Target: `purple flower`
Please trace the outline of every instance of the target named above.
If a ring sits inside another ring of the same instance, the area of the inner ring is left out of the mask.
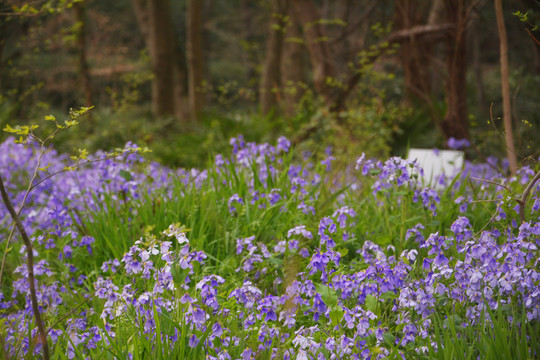
[[[435,257],[434,262],[435,265],[441,267],[439,266],[447,265],[449,262],[448,258],[445,257],[443,253],[440,253]]]
[[[318,233],[319,235],[323,235],[326,230],[330,233],[334,233],[336,230],[336,226],[331,218],[327,217],[325,217],[319,221]]]
[[[91,246],[95,241],[95,239],[93,237],[89,236],[83,236],[80,241],[79,246],[85,246],[89,254],[92,254],[92,250]]]
[[[330,155],[329,156],[320,162],[322,163],[320,164],[325,165],[325,169],[327,172],[330,171],[331,167],[331,162],[335,160],[335,157],[334,157]]]
[[[223,333],[223,329],[221,325],[220,324],[216,322],[212,327],[212,335],[216,337],[220,337]]]
[[[293,235],[301,235],[305,238],[308,239],[312,239],[313,237],[312,233],[306,229],[305,225],[300,225],[288,230],[287,235],[288,239],[289,238]]]
[[[277,150],[279,151],[288,152],[290,148],[291,144],[289,140],[286,138],[282,136],[278,138],[277,145]]]
[[[310,262],[308,266],[309,269],[311,269],[310,274],[312,274],[316,272],[317,271],[324,271],[326,268],[329,261],[329,259],[326,253],[322,253],[318,250],[312,257]]]
[[[233,153],[235,154],[237,153],[239,149],[243,148],[245,145],[243,135],[238,135],[237,138],[231,138],[229,142],[233,147]]]
[[[65,245],[63,249],[63,253],[65,258],[68,259],[72,257],[72,250],[71,246],[67,245]]]
[[[357,159],[355,168],[356,170],[360,170],[361,168],[362,174],[362,175],[366,176],[369,172],[371,169],[375,168],[375,164],[372,160],[366,159],[366,154],[362,153],[361,157]]]
[[[274,248],[274,252],[277,253],[281,253],[281,254],[285,253],[286,249],[286,241],[280,241]]]
[[[243,200],[238,194],[234,194],[229,198],[227,203],[228,205],[230,214],[236,214],[236,209],[232,204],[235,202],[239,204],[243,204],[244,203]]]
[[[303,258],[308,258],[310,255],[309,250],[305,248],[302,248],[299,253]]]
[[[193,319],[194,323],[199,325],[204,323],[206,320],[206,313],[201,309],[197,307],[193,309]]]
[[[268,197],[270,204],[271,205],[275,205],[281,198],[281,196],[279,192],[282,190],[280,189],[272,189],[270,193],[269,192]]]
[[[470,146],[470,142],[466,139],[462,139],[458,140],[453,137],[450,137],[447,142],[447,146],[452,149],[462,149],[466,148]]]
[[[256,353],[251,350],[250,348],[247,348],[242,352],[241,356],[241,360],[250,360],[255,359],[255,357]]]
[[[217,167],[221,167],[222,166],[226,163],[223,157],[223,155],[219,154],[218,153],[215,157],[215,164]]]
[[[199,344],[200,340],[193,334],[192,334],[189,339],[188,345],[190,346],[188,347],[194,348]]]
[[[290,240],[288,243],[288,245],[289,249],[294,250],[298,249],[299,245],[299,241],[295,240]]]

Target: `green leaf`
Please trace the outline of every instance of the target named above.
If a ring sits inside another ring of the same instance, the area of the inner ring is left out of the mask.
[[[6,124],[6,125],[3,130],[4,131],[10,133],[17,133],[17,130],[13,128],[9,125]]]
[[[384,343],[388,346],[393,347],[395,342],[395,336],[390,333],[384,333],[383,335]]]
[[[133,178],[130,172],[129,172],[125,170],[120,170],[120,171],[119,175],[127,181],[131,181]]]
[[[277,267],[279,268],[280,267],[283,265],[283,260],[280,258],[274,256],[270,256],[272,257],[268,258],[268,261],[273,264]]]
[[[365,304],[366,308],[366,309],[374,313],[376,313],[378,301],[377,298],[370,294],[366,296]]]
[[[337,293],[332,289],[324,285],[320,284],[319,283],[316,287],[317,292],[321,295],[321,297],[325,304],[332,307],[333,306],[337,306]]]
[[[397,294],[391,291],[390,291],[383,293],[379,298],[379,299],[390,300],[397,298]]]
[[[344,311],[338,306],[334,306],[330,312],[329,315],[333,326],[338,326],[341,321],[344,315]]]
[[[338,250],[341,255],[342,258],[348,255],[349,249],[347,248],[343,248]]]

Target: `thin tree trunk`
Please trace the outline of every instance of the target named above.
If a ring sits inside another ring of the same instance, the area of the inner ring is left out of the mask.
[[[169,0],[149,0],[149,35],[150,53],[152,56],[152,70],[154,77],[152,83],[152,107],[153,113],[157,116],[167,116],[175,114],[174,93],[174,77],[172,76],[174,67],[174,59],[173,34],[172,23],[170,17],[170,8]]]
[[[508,159],[511,173],[516,173],[518,168],[513,136],[511,112],[511,99],[509,81],[508,58],[508,49],[507,38],[504,20],[502,4],[502,0],[495,0],[495,9],[497,21],[497,25],[499,36],[500,53],[501,73],[501,86],[503,102],[503,118],[504,122],[506,146]]]
[[[173,67],[173,76],[174,84],[173,93],[175,108],[175,115],[180,121],[185,122],[190,121],[189,112],[189,107],[187,106],[188,100],[186,94],[185,83],[186,85],[186,77],[182,53],[179,48],[175,45],[175,54]]]
[[[204,107],[204,91],[203,87],[204,83],[203,73],[204,65],[203,48],[202,44],[203,0],[189,0],[187,3],[187,48],[188,70],[188,97],[190,118],[193,122],[197,121]]]
[[[79,24],[77,38],[79,53],[79,71],[84,92],[85,102],[85,106],[92,106],[92,92],[89,68],[87,57],[86,27],[87,26],[86,15],[86,5],[84,1],[74,4],[76,14],[76,18]]]
[[[332,58],[329,47],[327,38],[323,27],[320,22],[320,15],[313,0],[291,0],[303,29],[312,65],[313,79],[315,87],[319,95],[321,95],[326,104],[330,107],[333,103],[332,95],[333,87],[329,85],[328,80],[335,79],[335,70],[332,62]]]
[[[534,69],[536,73],[536,74],[540,74],[540,44],[536,43],[534,39],[531,39],[531,43],[534,49],[535,49],[534,54]]]
[[[474,27],[471,32],[472,38],[472,70],[473,70],[476,87],[476,95],[478,104],[480,109],[483,114],[488,114],[489,107],[486,99],[484,82],[483,77],[483,72],[482,70],[480,52],[481,52],[480,43],[480,39],[479,34],[480,30],[477,25],[473,25]]]
[[[444,4],[444,0],[433,0],[431,7],[430,12],[428,16],[427,23],[429,25],[435,25],[439,23],[442,16],[444,12],[445,8]]]
[[[242,40],[247,44],[252,44],[257,42],[257,32],[256,30],[257,26],[254,22],[254,13],[259,9],[253,9],[257,5],[251,0],[240,0],[240,9],[239,18],[242,23],[243,35]],[[245,71],[249,83],[258,85],[259,75],[257,69],[260,63],[258,59],[257,52],[253,46],[248,46],[243,53],[244,61],[246,64]]]
[[[286,30],[281,63],[281,77],[283,105],[283,111],[288,116],[292,116],[296,113],[297,107],[304,93],[304,89],[302,85],[305,81],[305,58],[304,60],[305,46],[301,41],[302,37],[299,21],[294,9],[289,7],[288,12],[289,24]]]
[[[275,109],[278,102],[278,91],[281,91],[280,81],[281,77],[280,73],[284,35],[286,24],[286,16],[288,0],[272,0],[272,14],[269,39],[267,45],[266,55],[261,76],[261,81],[259,95],[261,111],[263,115],[268,114],[271,110]]]
[[[172,67],[168,70],[172,83],[172,87],[167,95],[167,102],[172,101],[173,105],[172,109],[167,104],[167,112],[161,115],[170,114],[174,114],[178,119],[183,120],[188,119],[184,87],[185,77],[185,72],[182,66],[182,56],[172,30],[172,23],[169,19],[170,14],[163,18],[164,22],[170,22],[164,26],[169,29],[170,42],[167,46],[166,52],[171,54],[168,62]],[[156,46],[151,39],[156,30],[151,30],[150,17],[151,14],[150,9],[154,0],[132,0],[138,24],[151,58],[153,72],[156,65]],[[158,103],[156,90],[161,87],[156,84],[157,78],[155,77],[152,82],[152,109],[157,116]],[[166,7],[168,7],[168,3],[165,3]]]
[[[149,0],[132,0],[133,5],[135,14],[139,28],[144,39],[146,45],[149,51],[151,51],[149,40],[150,37],[149,32],[150,32],[149,27]],[[152,54],[149,55],[152,56]]]
[[[176,42],[174,38],[172,23],[170,16],[170,8],[168,0],[132,0],[134,7],[135,13],[140,30],[143,36],[150,55],[152,66],[152,72],[154,76],[152,80],[152,110],[155,116],[165,116],[179,114],[178,108],[181,107],[181,102],[178,96],[180,92],[177,84],[178,80],[176,65],[178,58],[176,55]]]
[[[409,40],[400,46],[399,56],[404,72],[405,84],[408,100],[421,101],[430,101],[431,89],[431,50],[433,45],[432,40],[426,39],[423,41],[417,36],[412,35]],[[426,12],[422,5],[428,5],[422,1],[408,0],[396,0],[395,3],[396,10],[395,19],[396,26],[400,29],[408,29],[423,24]]]
[[[446,0],[445,4],[448,17],[448,21],[455,24],[455,28],[451,30],[447,42],[447,65],[448,77],[446,85],[447,108],[444,120],[441,122],[441,129],[446,140],[452,137],[458,139],[469,139],[468,123],[466,81],[466,70],[467,66],[466,51],[466,13],[465,0]]]
[[[3,202],[11,216],[23,240],[23,242],[26,248],[27,260],[27,265],[28,279],[32,309],[38,330],[39,342],[42,346],[44,360],[48,360],[50,359],[48,342],[46,329],[40,313],[38,300],[37,299],[35,282],[34,269],[33,249],[31,241],[18,215],[13,206],[3,183],[2,175],[0,173],[0,192]],[[29,341],[33,341],[31,338]]]
[[[4,64],[3,58],[3,54],[7,39],[7,27],[4,19],[0,19],[0,76],[3,72]]]

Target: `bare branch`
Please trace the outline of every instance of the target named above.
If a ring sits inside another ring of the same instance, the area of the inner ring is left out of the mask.
[[[37,300],[35,284],[34,270],[33,249],[32,244],[21,221],[10,200],[4,185],[3,179],[0,173],[0,190],[3,201],[15,224],[22,238],[26,248],[27,258],[27,266],[29,287],[33,313],[38,329],[40,341],[43,349],[43,357],[45,360],[49,360],[49,348],[47,339],[47,335],[41,316],[39,309],[39,305]]]
[[[451,23],[444,23],[446,24],[428,25],[420,25],[416,26],[406,29],[398,30],[389,34],[384,41],[391,43],[398,43],[411,40],[411,38],[422,36],[438,35],[439,36],[445,35],[446,32],[455,28],[457,24]]]
[[[520,217],[522,222],[526,221],[525,220],[525,207],[527,199],[530,193],[534,186],[540,179],[540,171],[538,171],[531,181],[529,183],[523,193],[521,197],[518,201],[520,209]]]

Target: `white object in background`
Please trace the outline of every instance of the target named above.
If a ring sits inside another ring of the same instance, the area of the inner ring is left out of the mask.
[[[462,170],[464,161],[464,152],[455,150],[420,149],[410,149],[408,155],[408,160],[416,160],[424,172],[423,181],[423,185],[437,187],[437,188],[443,186],[439,181],[444,174],[445,179],[452,178],[458,174]]]

